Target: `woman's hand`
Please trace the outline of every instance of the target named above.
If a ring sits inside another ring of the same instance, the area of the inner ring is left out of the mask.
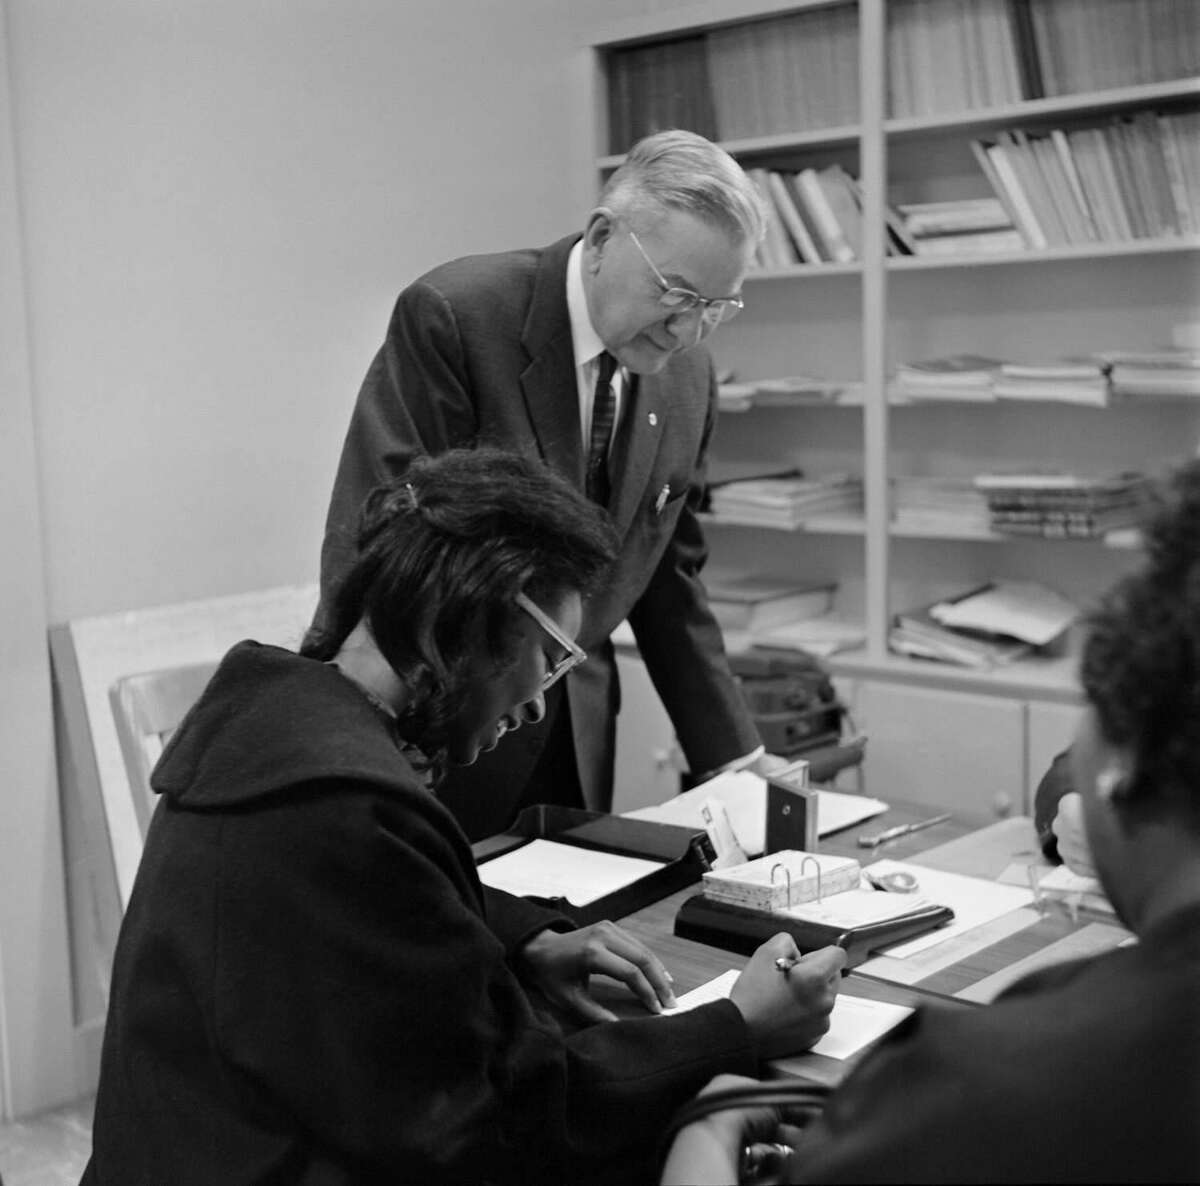
[[[774,1107],[722,1108],[681,1129],[671,1146],[660,1180],[662,1186],[736,1186],[743,1147],[755,1141],[771,1141],[775,1139],[779,1123],[779,1113]],[[757,1080],[730,1074],[717,1075],[700,1093],[701,1097],[716,1091],[757,1084]]]
[[[1097,874],[1085,831],[1081,795],[1077,792],[1072,792],[1063,796],[1059,803],[1057,813],[1051,827],[1056,837],[1059,856],[1070,870],[1078,875],[1095,878]]]
[[[826,1033],[846,959],[846,951],[832,945],[801,957],[792,937],[781,932],[760,946],[751,957],[729,995],[742,1013],[761,1058],[777,1057],[807,1050]],[[776,959],[793,961],[787,971],[780,971]]]
[[[625,983],[651,1013],[676,1005],[670,974],[653,952],[624,929],[608,920],[565,933],[546,930],[538,933],[522,948],[521,953],[533,981],[551,1001],[589,1021],[615,1021],[615,1015],[592,998],[588,989],[590,975],[601,974]]]

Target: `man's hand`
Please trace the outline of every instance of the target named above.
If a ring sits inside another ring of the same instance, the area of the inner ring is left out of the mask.
[[[768,752],[765,752],[746,767],[746,769],[762,777],[767,777],[772,773],[789,765],[795,760],[782,757]]]
[[[622,928],[609,921],[565,933],[546,930],[534,936],[520,951],[534,982],[551,1001],[589,1021],[614,1021],[616,1016],[593,999],[587,991],[591,974],[601,974],[625,983],[651,1013],[676,1005],[670,973],[647,947]]]
[[[1081,795],[1077,792],[1070,792],[1060,799],[1057,814],[1050,828],[1056,836],[1059,856],[1070,870],[1078,875],[1095,878],[1097,874],[1085,831]]]

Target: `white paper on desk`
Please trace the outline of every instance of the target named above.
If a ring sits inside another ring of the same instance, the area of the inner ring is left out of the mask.
[[[519,848],[478,865],[478,873],[483,884],[519,896],[562,897],[575,906],[585,906],[606,895],[617,891],[662,868],[665,862],[613,854],[535,838]]]
[[[796,905],[778,912],[798,919],[825,924],[845,929],[855,928],[896,918],[935,904],[927,895],[893,893],[861,888],[843,891],[824,898]]]
[[[897,872],[907,872],[917,880],[921,897],[951,908],[955,915],[954,921],[926,934],[885,949],[885,954],[892,958],[901,958],[937,945],[1001,916],[1030,905],[1034,900],[1031,890],[958,874],[947,873],[925,867],[884,859],[870,865],[863,871],[877,876]]]
[[[765,845],[766,817],[766,780],[746,770],[719,775],[663,803],[625,813],[630,817],[700,829],[706,826],[700,810],[708,799],[715,798],[724,803],[732,828],[740,846],[751,857],[762,855]],[[818,790],[818,830],[822,837],[886,811],[888,804],[867,796]]]
[[[840,1060],[848,1058],[886,1033],[913,1010],[909,1007],[860,998],[841,993],[836,999],[830,1019],[830,1028],[817,1044],[811,1048],[811,1052]],[[663,1016],[684,1012],[715,1000],[727,999],[740,973],[736,968],[725,972],[694,990],[679,997],[675,1008],[663,1010]]]

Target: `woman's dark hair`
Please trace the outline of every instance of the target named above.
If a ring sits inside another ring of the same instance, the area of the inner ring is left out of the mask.
[[[516,593],[523,592],[538,604],[550,604],[572,590],[585,594],[615,553],[615,534],[603,512],[542,462],[491,447],[415,458],[397,479],[370,492],[364,504],[357,541],[357,557],[335,594],[324,624],[307,632],[300,653],[319,660],[332,659],[360,619],[364,619],[382,655],[412,690],[422,689],[404,723],[404,735],[435,759],[444,725],[461,696],[468,665],[482,650],[500,666],[511,660]]]
[[[1200,831],[1200,460],[1181,467],[1155,489],[1153,514],[1144,527],[1146,559],[1138,571],[1115,584],[1088,619],[1090,629],[1081,664],[1081,684],[1096,713],[1101,732],[1110,743],[1128,750],[1133,760],[1131,792],[1149,804],[1166,800],[1191,812],[1192,825]]]

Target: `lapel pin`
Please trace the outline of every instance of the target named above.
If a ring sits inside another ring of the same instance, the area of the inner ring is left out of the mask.
[[[648,421],[651,427],[655,427],[658,422],[658,418],[655,412],[652,411],[648,413]]]
[[[665,484],[658,494],[655,503],[655,514],[661,514],[668,500],[670,493],[670,484]]]

